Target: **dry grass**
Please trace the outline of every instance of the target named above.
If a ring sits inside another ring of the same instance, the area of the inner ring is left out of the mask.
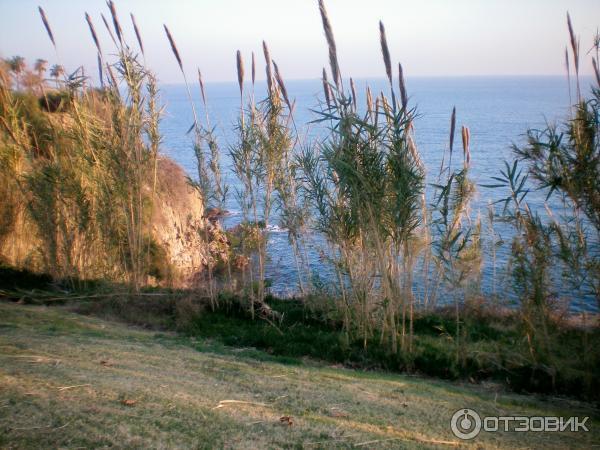
[[[132,448],[432,448],[455,443],[469,447],[502,448],[561,448],[588,447],[598,440],[598,420],[592,422],[592,432],[579,434],[503,433],[481,435],[474,442],[462,443],[452,436],[448,424],[451,414],[460,407],[469,406],[486,414],[526,414],[591,415],[581,404],[537,400],[531,398],[403,376],[368,373],[323,366],[309,361],[301,367],[263,360],[268,356],[251,349],[234,349],[219,347],[209,342],[131,329],[124,326],[72,314],[62,309],[0,304],[0,448],[37,448],[114,446]]]

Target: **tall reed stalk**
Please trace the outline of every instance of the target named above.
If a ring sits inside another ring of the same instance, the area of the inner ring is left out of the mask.
[[[329,50],[330,67],[335,83],[329,83],[325,71],[323,78],[325,101],[322,105],[320,122],[328,125],[329,136],[317,149],[303,152],[300,158],[306,191],[318,216],[318,228],[324,234],[333,250],[331,259],[338,275],[344,326],[349,338],[360,337],[365,347],[375,334],[379,334],[379,341],[395,353],[401,349],[408,352],[412,349],[413,322],[415,298],[413,287],[415,264],[423,245],[418,233],[423,224],[424,169],[411,133],[415,110],[409,109],[403,74],[399,73],[398,84],[401,88],[400,102],[396,95],[393,79],[391,59],[384,27],[380,22],[380,41],[385,70],[389,82],[390,98],[381,92],[374,103],[368,90],[366,114],[359,111],[356,99],[356,88],[351,80],[349,92],[343,88],[331,24],[322,0],[319,5]]]
[[[168,27],[164,25],[166,35],[183,77],[193,116],[194,121],[188,132],[194,131],[194,141],[193,146],[197,164],[197,173],[198,181],[190,181],[198,190],[201,195],[207,211],[215,203],[220,208],[225,202],[227,187],[222,181],[219,157],[220,150],[212,128],[211,127],[207,107],[206,94],[200,70],[198,68],[198,79],[200,87],[202,100],[205,112],[206,126],[204,127],[200,124],[191,92],[184,69],[182,59],[174,39]],[[218,294],[216,280],[214,274],[216,262],[211,253],[209,244],[210,240],[209,224],[206,223],[203,230],[204,238],[208,250],[206,256],[208,293],[212,307],[216,307]],[[205,143],[208,148],[208,157],[205,148]],[[228,267],[230,272],[229,260]]]

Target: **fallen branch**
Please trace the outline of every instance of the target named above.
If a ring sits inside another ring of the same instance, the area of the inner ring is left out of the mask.
[[[92,385],[88,383],[88,384],[75,385],[69,386],[65,386],[57,388],[59,391],[63,391],[66,390],[81,387],[90,386]]]
[[[303,443],[303,446],[319,445],[324,444],[336,442],[348,441],[346,440],[350,438],[348,437],[341,437],[339,438],[332,439],[325,441],[320,441]]]
[[[455,446],[459,446],[460,442],[452,441],[430,440],[418,438],[404,437],[394,437],[396,438],[391,438],[375,440],[368,441],[357,443],[352,446],[356,447],[360,447],[372,444],[397,440],[416,441],[422,443],[444,445]]]
[[[25,427],[16,427],[12,428],[12,430],[21,431],[27,431],[37,429],[41,429],[50,428],[49,424],[48,426],[43,426]]]
[[[270,407],[270,405],[262,403],[244,401],[236,400],[221,400],[218,405],[212,408],[212,409],[216,409],[224,407],[230,404],[244,404],[256,406],[266,407]]]
[[[16,355],[4,354],[0,354],[0,357],[6,357],[30,359],[29,363],[41,363],[48,362],[46,363],[54,362],[55,365],[58,365],[60,363],[60,359],[54,357],[50,357],[37,355]]]
[[[67,422],[63,425],[59,427],[54,428],[50,431],[54,431],[62,429],[69,425],[72,422],[68,421],[70,422]]]
[[[58,358],[36,355],[16,355],[4,354],[0,354],[0,357],[6,357],[23,358],[42,359],[58,359]]]

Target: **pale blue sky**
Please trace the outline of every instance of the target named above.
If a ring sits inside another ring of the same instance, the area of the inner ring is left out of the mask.
[[[379,77],[384,75],[379,49],[378,20],[384,20],[393,60],[402,62],[407,76],[515,75],[556,75],[564,73],[564,49],[568,39],[565,14],[570,11],[576,32],[581,36],[581,52],[584,56],[600,23],[600,0],[327,0],[327,5],[335,33],[343,76]],[[180,74],[162,30],[163,22],[169,26],[176,40],[187,71],[191,77],[198,65],[208,81],[235,80],[235,50],[240,49],[249,64],[251,50],[259,53],[262,38],[270,44],[272,54],[286,78],[316,78],[327,61],[327,50],[322,31],[316,0],[117,0],[116,5],[128,39],[133,44],[135,40],[129,18],[129,12],[135,13],[147,51],[147,61],[163,82],[180,82]],[[108,36],[100,20],[100,12],[108,13],[104,0],[0,0],[0,56],[22,55],[31,62],[39,56],[55,63],[56,57],[44,30],[37,11],[38,4],[45,9],[53,28],[61,59],[69,70],[84,63],[90,73],[95,73],[95,50],[83,16],[86,11],[92,15],[106,50],[110,48]],[[591,64],[587,57],[581,63],[583,74],[591,74]]]

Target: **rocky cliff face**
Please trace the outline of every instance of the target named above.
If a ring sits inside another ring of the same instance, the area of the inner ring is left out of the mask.
[[[189,184],[185,173],[181,167],[168,158],[160,158],[158,162],[157,181],[157,189],[151,222],[151,233],[155,241],[165,252],[168,260],[175,273],[172,281],[177,286],[190,286],[206,268],[209,263],[214,264],[218,260],[226,261],[228,254],[228,240],[219,225],[204,218],[205,204],[198,191]]]
[[[219,261],[226,262],[229,256],[230,246],[227,237],[216,221],[205,217],[205,204],[199,192],[190,185],[183,169],[170,159],[162,157],[158,159],[157,172],[157,183],[152,207],[148,206],[149,220],[146,227],[146,231],[158,249],[151,264],[162,269],[159,278],[155,275],[148,277],[149,284],[169,284],[175,287],[191,287],[198,284],[203,277],[209,264],[214,265]],[[7,236],[0,236],[0,264],[40,272],[44,271],[40,258],[42,245],[35,226],[27,216],[25,204],[19,204],[20,209],[15,213],[10,213],[11,227],[2,227],[7,230]],[[146,189],[147,199],[152,198],[152,187],[150,182]],[[0,219],[9,213],[0,203]]]

